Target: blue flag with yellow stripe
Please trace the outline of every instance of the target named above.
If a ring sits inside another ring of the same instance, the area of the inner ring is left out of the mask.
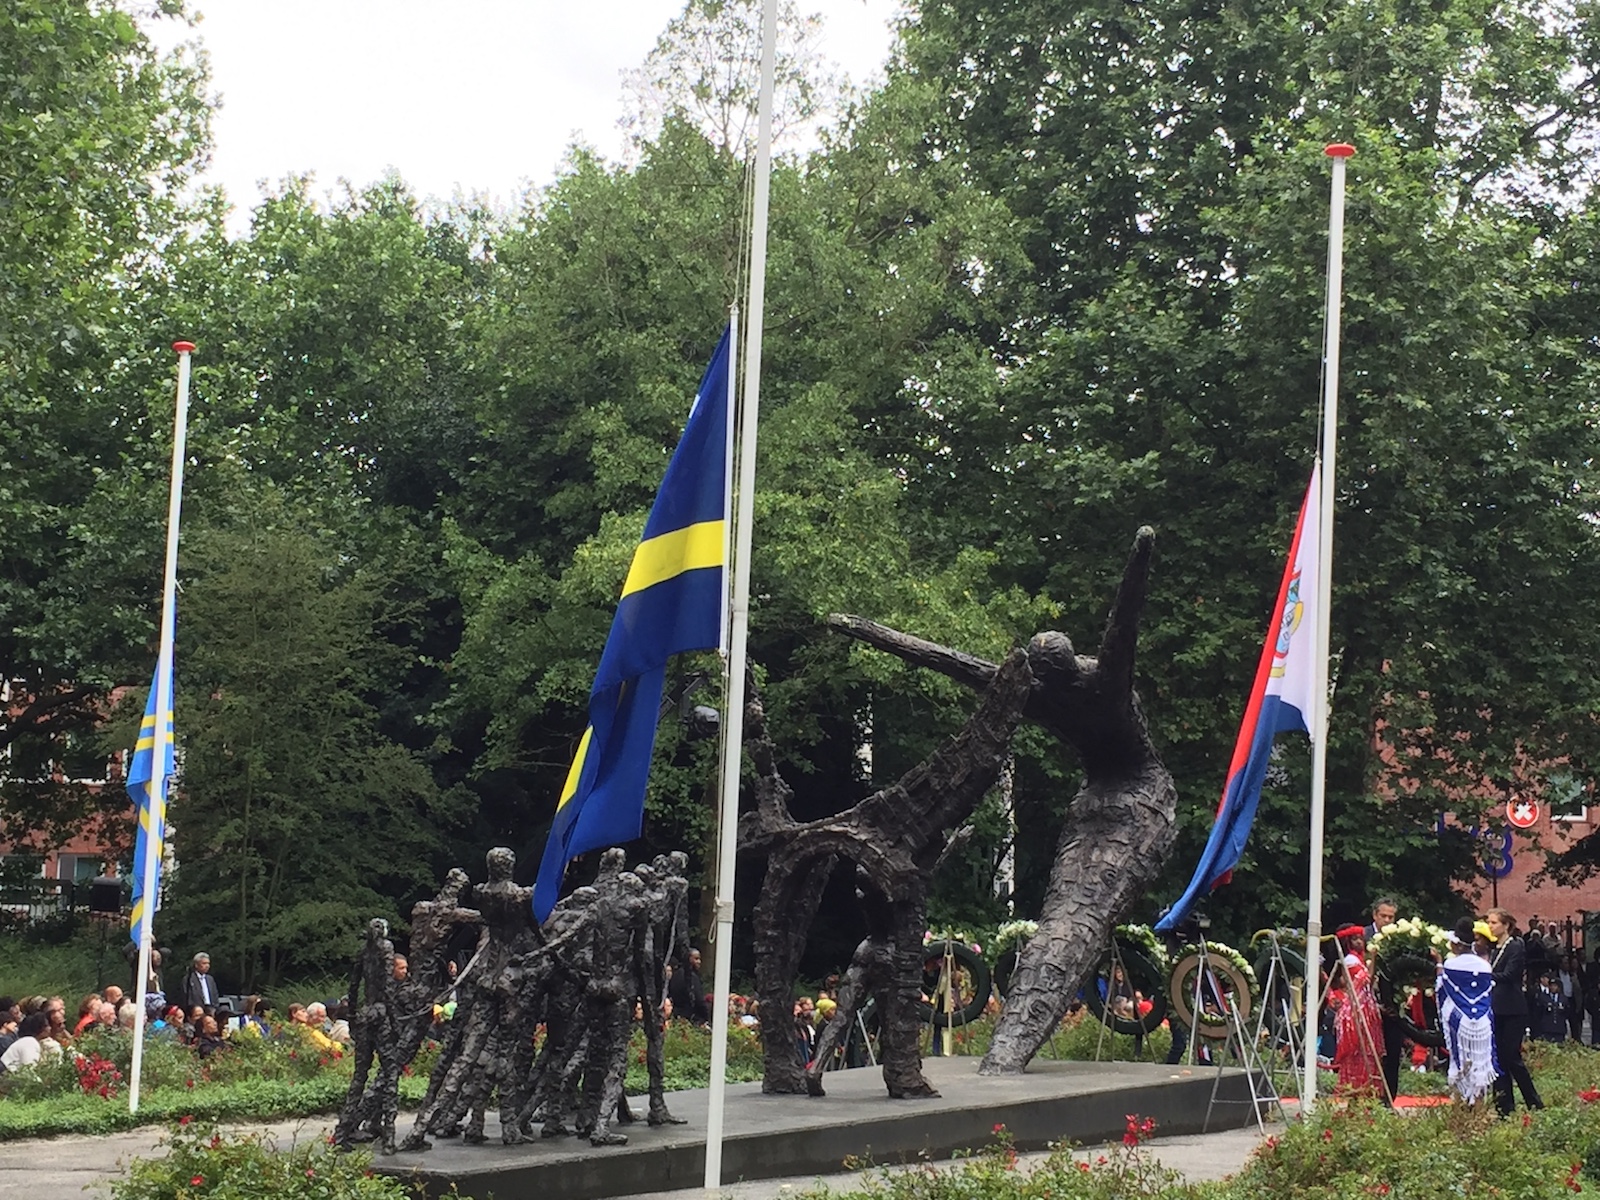
[[[126,788],[136,807],[138,823],[133,868],[131,935],[136,945],[141,942],[145,915],[158,907],[159,881],[164,848],[167,792],[174,768],[173,726],[170,660],[157,664],[133,756],[126,775]],[[168,671],[166,693],[170,702],[164,717],[162,753],[158,762],[155,751],[158,697],[163,667]],[[144,889],[146,862],[152,856],[155,865],[156,895],[147,905]]]
[[[682,437],[671,459],[634,556],[591,692],[588,724],[564,784],[533,894],[535,919],[545,921],[558,898],[566,863],[581,854],[638,838],[642,829],[645,792],[668,659],[678,653],[721,646],[727,605],[726,573],[729,502],[731,330],[725,332],[700,385]]]

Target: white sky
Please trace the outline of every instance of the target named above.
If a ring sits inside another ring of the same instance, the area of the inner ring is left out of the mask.
[[[446,200],[458,192],[485,194],[501,205],[511,203],[525,187],[553,180],[568,145],[577,139],[614,158],[622,151],[622,72],[638,67],[684,0],[235,0],[193,0],[203,20],[191,31],[168,19],[148,29],[161,47],[197,38],[210,53],[213,87],[223,105],[213,121],[214,155],[207,179],[225,186],[241,229],[263,182],[306,171],[315,174],[314,194],[333,192],[342,178],[361,186],[377,179],[392,165],[421,196]],[[889,51],[898,0],[801,0],[799,7],[824,18],[820,51],[859,84],[878,72]]]

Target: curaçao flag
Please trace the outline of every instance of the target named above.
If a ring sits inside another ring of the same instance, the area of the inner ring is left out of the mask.
[[[126,776],[126,788],[135,805],[138,820],[132,878],[131,936],[135,944],[140,944],[144,935],[144,919],[159,907],[159,880],[164,851],[166,802],[169,783],[174,772],[173,717],[171,703],[172,689],[170,659],[165,657],[157,665],[133,754]],[[158,740],[157,709],[164,667],[166,671],[165,695],[167,705],[161,724],[161,735]],[[147,864],[153,861],[156,896],[147,898],[144,893]]]
[[[1155,926],[1159,930],[1172,930],[1182,923],[1203,896],[1230,879],[1250,833],[1275,736],[1281,732],[1297,730],[1310,734],[1313,713],[1315,636],[1312,606],[1319,595],[1319,468],[1315,469],[1297,522],[1274,612],[1236,744],[1213,829],[1187,890]]]
[[[577,855],[636,839],[642,831],[645,794],[668,658],[681,652],[722,646],[727,616],[727,541],[729,532],[732,386],[730,328],[724,335],[701,382],[682,437],[670,461],[631,565],[591,692],[588,723],[564,784],[535,885],[533,904],[536,920],[544,922],[558,898],[566,864]]]

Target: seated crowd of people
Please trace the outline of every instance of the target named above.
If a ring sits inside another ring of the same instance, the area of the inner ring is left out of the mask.
[[[204,1061],[241,1038],[298,1038],[319,1053],[337,1058],[352,1043],[347,1007],[341,1000],[290,1003],[280,1019],[262,995],[232,996],[223,995],[209,974],[210,959],[204,953],[195,956],[191,968],[171,998],[156,984],[146,995],[145,1035],[189,1046]],[[38,995],[19,999],[0,995],[0,1076],[53,1058],[102,1037],[130,1037],[141,1019],[134,996],[115,984],[83,996],[75,1019],[69,1018],[63,997]],[[441,1023],[449,1020],[454,1006],[448,1002],[437,1007],[434,1018]],[[396,978],[403,979],[407,966],[404,958],[396,956]]]

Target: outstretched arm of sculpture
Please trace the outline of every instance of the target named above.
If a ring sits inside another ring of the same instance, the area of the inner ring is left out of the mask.
[[[1047,1039],[1106,944],[1117,918],[1142,892],[1160,868],[1175,834],[1175,786],[1155,751],[1133,685],[1139,619],[1147,593],[1155,534],[1148,526],[1139,529],[1108,617],[1097,659],[1077,654],[1065,633],[1043,632],[1031,640],[1027,653],[1034,680],[1023,714],[1076,751],[1086,774],[1062,829],[1037,932],[1021,956],[1014,986],[981,1069],[986,1074],[1019,1072]],[[996,669],[983,660],[856,617],[833,616],[831,626],[916,665],[928,667],[976,688]]]
[[[867,618],[850,614],[830,614],[827,618],[828,625],[849,636],[897,656],[909,664],[937,671],[975,690],[986,688],[997,670],[997,664],[897,630]]]

